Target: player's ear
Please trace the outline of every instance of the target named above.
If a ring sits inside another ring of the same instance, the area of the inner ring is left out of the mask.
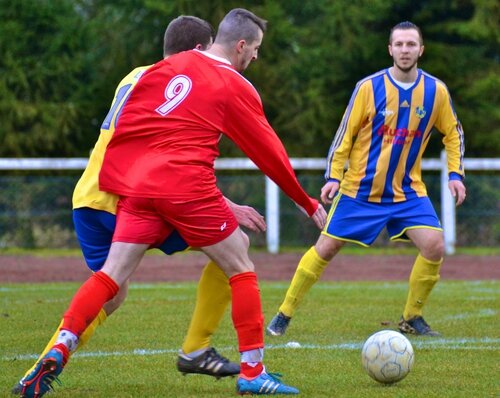
[[[203,48],[202,44],[198,43],[194,48],[197,50],[203,50]]]
[[[388,51],[391,57],[392,57],[392,47],[390,43],[388,46]]]
[[[244,40],[239,40],[236,45],[237,52],[240,53],[242,52],[244,47],[246,43],[246,41]]]
[[[422,45],[420,49],[419,56],[420,58],[424,52],[424,46]]]

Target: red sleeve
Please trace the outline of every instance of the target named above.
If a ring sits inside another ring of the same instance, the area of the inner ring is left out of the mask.
[[[311,217],[318,208],[318,201],[308,196],[301,186],[297,179],[284,146],[266,119],[260,98],[253,86],[241,77],[237,77],[242,81],[231,82],[229,89],[230,94],[227,98],[224,123],[224,133],[239,146],[239,147],[259,168],[265,174],[275,182],[295,203],[303,208]]]

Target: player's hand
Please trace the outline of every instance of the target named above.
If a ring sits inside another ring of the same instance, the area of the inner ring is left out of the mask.
[[[326,223],[327,214],[323,207],[316,199],[312,198],[309,199],[314,203],[314,205],[318,206],[314,213],[310,216],[309,215],[307,211],[302,207],[296,203],[295,204],[300,211],[306,215],[306,216],[311,218],[319,229],[323,229],[323,228]]]
[[[466,197],[466,190],[465,186],[462,181],[458,180],[450,180],[448,183],[449,191],[450,189],[451,194],[455,200],[456,206],[458,206],[462,204]]]
[[[335,181],[329,181],[322,187],[320,196],[323,203],[326,204],[331,204],[335,195],[339,188],[339,182]]]
[[[230,208],[233,212],[237,220],[239,225],[247,228],[255,232],[262,232],[266,231],[267,226],[264,217],[256,210],[252,207],[244,205],[238,205],[226,198],[226,201]]]
[[[314,222],[319,229],[322,230],[326,224],[327,214],[325,210],[322,205],[318,202],[318,207],[314,214],[311,217]]]

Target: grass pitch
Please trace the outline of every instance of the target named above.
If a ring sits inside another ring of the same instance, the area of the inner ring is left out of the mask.
[[[369,335],[380,329],[395,329],[405,301],[407,289],[406,282],[360,282],[319,283],[315,285],[292,321],[286,336],[278,338],[266,337],[265,363],[269,371],[284,373],[283,381],[300,389],[302,397],[496,397],[500,395],[500,324],[498,320],[500,283],[495,281],[442,281],[436,287],[426,308],[425,318],[433,328],[444,333],[442,338],[410,338],[415,351],[415,362],[412,372],[401,382],[386,387],[374,381],[362,370],[360,355],[362,344]],[[217,381],[207,376],[191,375],[184,377],[175,370],[176,356],[188,325],[195,298],[196,283],[163,284],[132,284],[128,299],[120,310],[114,314],[99,328],[91,341],[73,356],[60,377],[63,386],[55,385],[54,397],[235,397],[235,379],[228,378]],[[79,284],[0,284],[0,396],[8,398],[11,388],[31,365],[52,334]],[[235,334],[228,311],[212,342],[221,353],[235,361],[239,359]],[[261,289],[266,322],[272,318],[289,284],[262,282]],[[288,348],[286,342],[299,342],[302,348]]]

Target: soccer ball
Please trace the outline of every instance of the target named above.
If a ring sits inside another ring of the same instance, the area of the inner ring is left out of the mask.
[[[410,371],[414,362],[414,353],[413,348],[410,342],[405,336],[398,332],[391,330],[382,330],[371,335],[366,341],[363,346],[361,355],[363,367],[370,377],[381,383],[388,384],[394,383],[403,379]]]

